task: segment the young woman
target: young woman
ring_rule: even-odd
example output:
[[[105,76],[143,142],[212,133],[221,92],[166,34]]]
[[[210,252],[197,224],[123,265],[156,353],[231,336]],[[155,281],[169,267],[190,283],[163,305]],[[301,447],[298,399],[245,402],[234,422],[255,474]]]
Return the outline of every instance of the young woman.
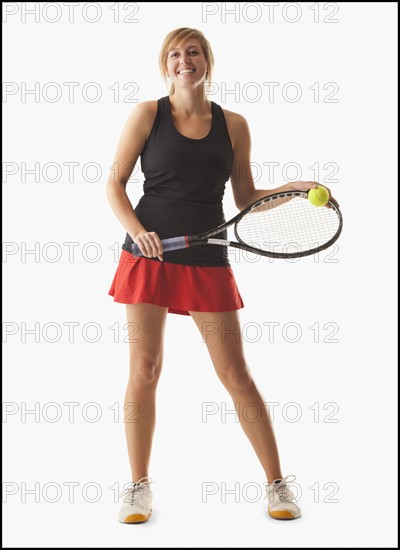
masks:
[[[248,402],[256,403],[262,415],[258,423],[247,422],[240,417],[240,422],[265,472],[267,479],[268,510],[271,517],[278,519],[296,519],[302,514],[281,471],[277,447],[269,415],[244,357],[238,310],[244,306],[228,260],[226,247],[206,245],[163,253],[161,239],[186,234],[200,233],[225,221],[222,203],[226,183],[230,177],[236,206],[240,210],[267,194],[294,189],[306,191],[316,186],[318,182],[302,182],[290,183],[274,189],[255,189],[248,170],[250,159],[250,136],[248,126],[243,116],[224,109],[206,98],[205,80],[211,80],[214,61],[209,42],[198,29],[178,28],[167,35],[160,51],[160,67],[162,75],[168,79],[169,95],[158,100],[143,102],[135,107],[124,128],[114,160],[119,168],[118,177],[108,179],[107,196],[113,211],[127,232],[120,259],[109,293],[117,302],[126,304],[127,321],[137,327],[137,341],[130,344],[130,375],[125,398],[125,404],[135,403],[140,421],[125,423],[127,444],[132,474],[132,485],[122,493],[124,497],[118,520],[125,523],[145,522],[152,514],[152,492],[150,488],[149,465],[155,421],[155,396],[163,360],[163,341],[167,312],[190,315],[201,332],[206,323],[223,324],[228,338],[207,335],[206,344],[217,375],[240,410]],[[145,178],[143,195],[133,210],[126,192],[126,185],[139,156]],[[144,256],[138,257],[131,255],[131,244],[136,242]],[[226,238],[226,230],[215,238]]]

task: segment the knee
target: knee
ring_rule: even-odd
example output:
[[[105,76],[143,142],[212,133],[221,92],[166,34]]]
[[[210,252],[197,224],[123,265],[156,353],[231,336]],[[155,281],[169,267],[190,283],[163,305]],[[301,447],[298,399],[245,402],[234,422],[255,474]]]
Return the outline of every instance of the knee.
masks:
[[[230,391],[240,391],[249,388],[253,383],[253,379],[249,370],[245,363],[241,363],[239,364],[233,364],[224,366],[224,368],[220,370],[219,375],[221,380],[226,388]]]
[[[162,365],[161,360],[157,360],[150,358],[141,358],[137,359],[131,363],[130,374],[130,378],[129,383],[135,387],[144,387],[153,385],[157,383],[160,375]]]

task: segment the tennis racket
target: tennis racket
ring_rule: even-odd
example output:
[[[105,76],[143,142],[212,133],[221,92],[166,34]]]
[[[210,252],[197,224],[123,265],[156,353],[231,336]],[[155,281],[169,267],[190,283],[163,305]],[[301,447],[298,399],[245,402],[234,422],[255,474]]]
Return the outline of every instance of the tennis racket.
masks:
[[[230,220],[216,227],[198,235],[185,235],[161,240],[164,252],[205,244],[234,247],[264,256],[275,258],[297,258],[317,253],[331,246],[338,238],[342,230],[343,220],[338,206],[332,201],[328,201],[327,205],[320,207],[313,206],[308,199],[308,193],[301,191],[290,191],[270,195],[262,198],[250,205]],[[213,239],[212,236],[233,225],[237,242],[223,239]],[[131,249],[134,256],[143,256],[137,244],[133,242]]]

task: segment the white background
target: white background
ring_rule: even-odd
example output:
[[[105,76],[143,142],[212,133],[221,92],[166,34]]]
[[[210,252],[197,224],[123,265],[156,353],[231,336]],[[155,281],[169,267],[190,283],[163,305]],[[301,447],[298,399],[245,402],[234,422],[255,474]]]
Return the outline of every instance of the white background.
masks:
[[[280,3],[269,18],[268,4],[132,3],[135,22],[123,22],[130,6],[119,2],[119,23],[109,3],[101,4],[98,21],[92,24],[96,9],[80,2],[70,23],[67,4],[28,3],[38,14],[23,16],[24,4],[4,3],[4,78],[7,94],[3,94],[4,136],[4,294],[4,492],[5,546],[56,547],[387,547],[395,545],[396,511],[396,268],[395,245],[397,189],[396,154],[397,43],[397,3],[300,3],[297,23],[295,7]],[[151,465],[155,512],[148,523],[131,527],[117,522],[119,505],[115,496],[131,478],[121,413],[128,373],[128,345],[124,340],[125,307],[108,296],[125,231],[113,214],[105,196],[105,185],[122,128],[135,103],[129,102],[125,84],[134,82],[139,90],[130,99],[144,101],[168,95],[158,73],[158,53],[165,34],[182,25],[200,28],[211,42],[216,60],[213,101],[246,117],[252,133],[252,161],[258,165],[256,187],[272,189],[291,179],[318,180],[331,188],[342,209],[345,225],[337,249],[295,262],[229,255],[245,307],[240,313],[247,360],[266,402],[276,402],[274,423],[284,475],[296,474],[303,517],[295,522],[277,522],[266,516],[265,476],[253,450],[233,415],[222,416],[224,408],[232,410],[231,398],[216,377],[204,343],[190,317],[168,314],[164,366],[157,393],[158,415]],[[303,91],[300,100],[291,102],[281,94],[285,84],[293,82]],[[141,173],[127,187],[133,205],[143,193]],[[228,182],[224,206],[227,220],[237,213]],[[94,88],[84,91],[87,83],[97,83],[103,95],[96,101],[89,101]],[[279,82],[271,102],[264,82]],[[302,173],[283,172],[287,163],[298,163]],[[280,163],[270,181],[266,162]],[[212,402],[216,414],[202,417],[202,409]],[[212,483],[217,493],[204,498],[205,483]],[[55,88],[45,86],[56,82],[61,96],[53,102]],[[75,333],[70,342],[67,323],[75,323]],[[272,337],[265,323],[279,323]],[[33,90],[36,82],[38,96],[23,93],[24,87]],[[73,99],[66,82],[77,82]],[[97,402],[98,422],[91,422],[96,409],[88,404]],[[77,484],[71,501],[67,484]],[[73,418],[66,403],[76,402]],[[70,258],[67,243],[77,243]],[[66,163],[78,163],[70,175]],[[310,88],[318,83],[319,98]],[[102,171],[87,170],[90,162]],[[236,15],[223,12],[236,6]],[[238,95],[221,93],[236,88]],[[334,163],[339,170],[329,177]],[[52,262],[58,246],[60,257]]]

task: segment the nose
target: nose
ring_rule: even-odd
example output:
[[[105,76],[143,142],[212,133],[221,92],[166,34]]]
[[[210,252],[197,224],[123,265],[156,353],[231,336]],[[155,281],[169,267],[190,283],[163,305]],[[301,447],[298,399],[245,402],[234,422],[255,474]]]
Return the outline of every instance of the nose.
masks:
[[[186,65],[189,59],[189,55],[186,53],[184,53],[181,58],[181,65]],[[189,63],[190,65],[190,62]]]

